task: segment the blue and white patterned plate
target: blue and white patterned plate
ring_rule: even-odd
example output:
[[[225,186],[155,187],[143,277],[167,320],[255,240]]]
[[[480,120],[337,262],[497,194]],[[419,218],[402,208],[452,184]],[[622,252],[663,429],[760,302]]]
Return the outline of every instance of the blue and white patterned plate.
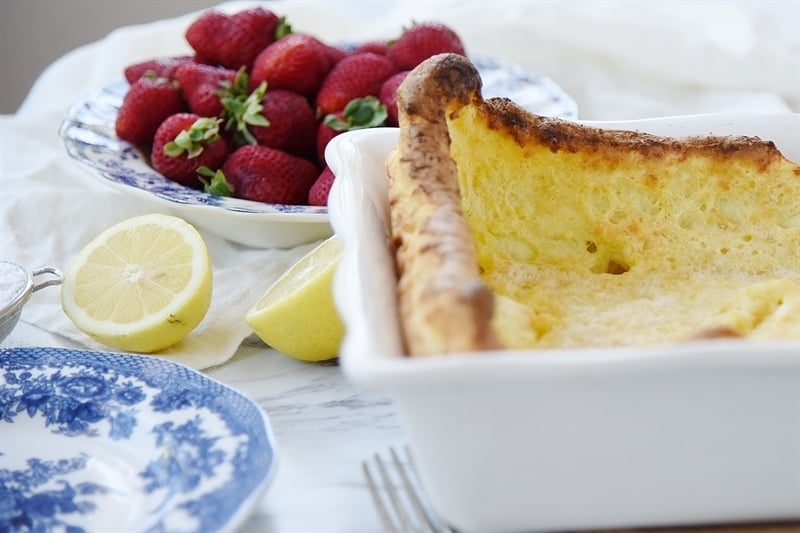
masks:
[[[51,531],[202,532],[233,531],[242,523],[273,477],[275,450],[268,419],[260,407],[239,393],[184,366],[152,357],[54,348],[0,348],[0,532]]]
[[[179,215],[200,228],[235,242],[255,247],[288,247],[324,238],[332,233],[326,207],[269,204],[213,195],[181,185],[164,177],[149,165],[147,155],[132,145],[115,137],[115,122],[119,107],[130,85],[122,78],[78,102],[68,110],[60,129],[60,135],[70,156],[94,169],[104,182],[132,194],[137,193],[169,207]],[[473,56],[472,60],[482,75],[484,96],[505,96],[536,113],[567,118],[577,118],[577,106],[574,100],[547,76],[489,57]]]

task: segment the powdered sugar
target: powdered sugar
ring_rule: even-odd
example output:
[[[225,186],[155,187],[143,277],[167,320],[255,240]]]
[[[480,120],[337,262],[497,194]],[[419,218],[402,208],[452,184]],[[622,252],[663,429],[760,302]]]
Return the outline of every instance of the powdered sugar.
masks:
[[[24,270],[20,267],[12,263],[6,262],[0,262],[0,311],[17,299],[24,290],[28,282],[28,278]]]

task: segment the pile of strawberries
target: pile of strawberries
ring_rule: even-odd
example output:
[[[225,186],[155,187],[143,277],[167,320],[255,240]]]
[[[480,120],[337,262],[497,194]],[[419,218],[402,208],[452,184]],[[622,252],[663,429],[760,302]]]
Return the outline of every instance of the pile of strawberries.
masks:
[[[206,11],[190,24],[184,36],[195,54],[188,56],[158,58],[127,66],[123,72],[130,85],[119,110],[115,124],[117,136],[149,152],[152,166],[166,177],[187,186],[213,193],[269,203],[325,206],[334,177],[324,160],[324,148],[334,136],[351,129],[397,125],[396,88],[412,68],[432,55],[445,52],[466,54],[458,34],[444,24],[433,22],[416,23],[401,31],[396,39],[367,42],[350,49],[339,48],[310,35],[294,31],[284,18],[257,6],[231,15],[215,10]]]

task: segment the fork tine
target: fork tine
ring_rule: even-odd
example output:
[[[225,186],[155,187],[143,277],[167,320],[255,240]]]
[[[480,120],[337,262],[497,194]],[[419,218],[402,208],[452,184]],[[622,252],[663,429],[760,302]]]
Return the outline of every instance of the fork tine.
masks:
[[[379,490],[372,475],[368,463],[362,463],[362,467],[372,499],[380,517],[382,523],[387,533],[398,533],[384,503]]]
[[[399,519],[404,530],[409,533],[413,533],[414,529],[412,522],[408,515],[391,478],[385,464],[380,455],[376,454],[375,459],[387,494],[392,504],[393,508]]]
[[[405,455],[408,460],[404,463],[400,456],[394,448],[390,448],[390,461],[386,461],[378,454],[374,454],[374,463],[381,478],[376,478],[367,461],[362,463],[362,469],[370,492],[381,521],[387,533],[413,533],[417,531],[424,533],[435,533],[439,532],[454,533],[450,528],[439,529],[435,521],[417,492],[422,489],[411,455],[410,451],[406,446]],[[401,485],[394,482],[389,470],[394,470],[395,477],[399,477]],[[414,470],[414,482],[409,476],[408,469]],[[405,496],[401,496],[399,491],[405,491]],[[386,498],[381,493],[386,493]],[[396,523],[395,517],[400,523]],[[389,503],[385,501],[388,497]]]
[[[394,448],[390,448],[391,455],[409,499],[417,514],[421,519],[422,528],[425,533],[435,533],[435,526],[428,513],[423,505],[406,472],[406,468],[402,464],[398,455]],[[414,468],[410,453],[407,447],[405,449],[407,458],[412,469]]]

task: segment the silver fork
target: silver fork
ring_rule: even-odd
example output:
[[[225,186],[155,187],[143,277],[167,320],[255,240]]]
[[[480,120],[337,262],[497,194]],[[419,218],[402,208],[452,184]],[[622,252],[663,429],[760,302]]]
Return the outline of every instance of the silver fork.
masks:
[[[363,472],[377,511],[387,533],[413,533],[417,532],[432,533],[457,533],[452,529],[440,523],[421,496],[422,490],[410,452],[406,446],[404,462],[393,447],[389,449],[390,459],[384,460],[377,452],[372,460],[380,478],[373,475],[368,460],[362,463]],[[391,469],[395,475],[389,474]]]

